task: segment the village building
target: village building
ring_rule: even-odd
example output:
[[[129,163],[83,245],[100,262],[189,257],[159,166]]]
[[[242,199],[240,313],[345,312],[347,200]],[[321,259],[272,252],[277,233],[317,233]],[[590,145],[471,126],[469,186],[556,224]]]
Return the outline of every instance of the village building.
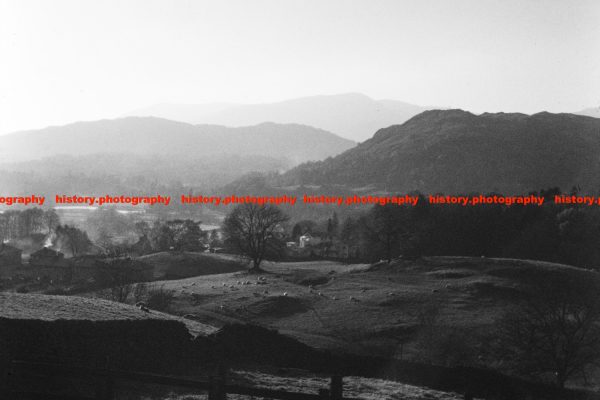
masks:
[[[31,266],[58,267],[63,267],[68,265],[64,257],[64,254],[58,251],[45,247],[30,255],[29,263]]]
[[[317,245],[323,240],[321,238],[316,236],[312,236],[309,232],[299,237],[298,243],[298,247],[300,248],[304,248]]]
[[[4,243],[0,243],[0,267],[9,266],[17,266],[21,265],[22,250],[13,246]]]

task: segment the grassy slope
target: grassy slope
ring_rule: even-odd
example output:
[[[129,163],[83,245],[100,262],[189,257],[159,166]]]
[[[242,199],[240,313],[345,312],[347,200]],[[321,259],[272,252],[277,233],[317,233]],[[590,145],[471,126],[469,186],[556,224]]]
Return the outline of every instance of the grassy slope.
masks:
[[[193,314],[198,321],[217,326],[233,321],[250,321],[273,327],[314,347],[350,351],[360,354],[390,356],[398,349],[398,338],[404,336],[410,338],[418,324],[417,315],[426,303],[436,302],[440,311],[440,323],[463,328],[483,328],[491,325],[506,307],[522,285],[533,280],[542,279],[551,270],[565,275],[582,273],[597,274],[562,265],[532,261],[451,257],[428,257],[418,261],[398,261],[391,264],[361,265],[346,265],[328,262],[296,263],[266,263],[265,284],[257,284],[257,276],[241,272],[190,278],[182,280],[165,282],[165,286],[175,290],[177,298],[173,308],[179,314]],[[410,352],[410,345],[403,350]]]
[[[191,252],[161,252],[143,256],[136,259],[154,267],[154,277],[157,279],[179,279],[194,276],[240,271],[245,269],[238,258],[229,255]]]

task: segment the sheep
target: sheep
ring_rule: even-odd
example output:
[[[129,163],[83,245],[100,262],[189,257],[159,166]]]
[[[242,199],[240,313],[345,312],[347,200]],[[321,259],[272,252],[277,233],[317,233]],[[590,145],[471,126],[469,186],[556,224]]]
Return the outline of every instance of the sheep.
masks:
[[[288,294],[289,293],[285,292],[284,291],[283,296],[287,296]]]
[[[318,296],[323,296],[322,292],[318,292]]]
[[[134,305],[139,308],[147,306],[146,305],[145,303],[140,301],[141,302],[138,302]]]
[[[334,300],[337,300],[336,296],[332,296],[333,301]]]

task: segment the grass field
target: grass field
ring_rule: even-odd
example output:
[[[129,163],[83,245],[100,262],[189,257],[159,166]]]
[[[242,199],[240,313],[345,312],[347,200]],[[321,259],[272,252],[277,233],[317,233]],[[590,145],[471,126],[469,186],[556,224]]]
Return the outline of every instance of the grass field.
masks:
[[[161,252],[142,256],[136,259],[140,261],[153,266],[155,279],[179,279],[194,276],[240,271],[245,269],[239,258],[230,255],[192,252]]]
[[[218,327],[231,322],[252,322],[275,328],[280,331],[316,348],[349,351],[358,354],[387,356],[398,355],[400,342],[404,342],[403,351],[406,356],[411,354],[411,343],[423,309],[435,306],[439,325],[473,331],[492,326],[524,284],[543,279],[551,271],[561,274],[598,274],[563,265],[533,261],[455,257],[426,257],[416,261],[399,261],[371,265],[345,265],[340,263],[326,262],[264,263],[265,272],[259,275],[240,272],[201,276],[158,283],[175,291],[176,299],[172,309],[178,314]]]

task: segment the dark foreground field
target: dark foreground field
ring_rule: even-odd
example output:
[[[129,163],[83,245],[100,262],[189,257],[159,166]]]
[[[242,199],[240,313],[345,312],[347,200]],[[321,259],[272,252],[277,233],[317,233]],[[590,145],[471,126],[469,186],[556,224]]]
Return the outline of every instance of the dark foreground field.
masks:
[[[88,293],[85,298],[75,297],[14,294],[3,296],[3,317],[13,321],[91,321],[107,330],[114,321],[165,320],[184,323],[192,341],[180,348],[183,368],[178,374],[189,374],[193,370],[185,365],[193,365],[194,374],[206,373],[205,361],[228,360],[231,379],[258,386],[315,391],[337,367],[345,370],[348,395],[369,399],[459,399],[465,388],[464,378],[469,385],[475,377],[488,380],[498,388],[503,388],[504,378],[484,371],[491,369],[507,373],[486,347],[486,340],[494,337],[498,320],[525,291],[553,276],[567,281],[576,277],[596,282],[599,278],[597,273],[559,264],[520,260],[456,257],[425,257],[412,261],[398,259],[390,263],[348,265],[324,261],[263,264],[264,273],[252,274],[239,270],[207,274],[207,257],[196,264],[193,254],[160,253],[152,260],[157,271],[182,263],[184,269],[202,271],[203,275],[155,282],[153,286],[169,291],[175,296],[166,310],[145,312],[130,305],[96,299],[97,293]],[[187,392],[161,390],[158,398],[183,399],[203,398]],[[598,374],[588,376],[587,382],[573,380],[568,384],[591,390],[598,390]],[[144,335],[148,325],[128,326],[131,336],[124,348],[138,335]],[[283,336],[240,325],[248,323],[275,329]],[[150,348],[165,347],[164,343],[146,343]],[[234,262],[220,255],[214,259],[227,263]],[[475,382],[479,390],[486,389],[487,383]],[[142,367],[162,367],[158,364],[143,364]],[[169,348],[163,348],[164,357],[169,358]],[[393,382],[390,378],[399,379],[407,384]],[[62,325],[55,335],[67,329]],[[105,338],[93,337],[101,343]]]

